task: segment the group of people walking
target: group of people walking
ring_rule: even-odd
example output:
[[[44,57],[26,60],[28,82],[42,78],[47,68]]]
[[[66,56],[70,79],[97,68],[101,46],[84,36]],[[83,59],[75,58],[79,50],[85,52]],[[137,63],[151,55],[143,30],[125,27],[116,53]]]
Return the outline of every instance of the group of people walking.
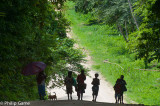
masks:
[[[76,93],[77,91],[78,100],[83,100],[83,93],[85,93],[86,85],[87,87],[86,83],[83,82],[86,80],[86,76],[83,69],[82,71],[81,69],[81,75],[80,73],[77,77],[77,79],[73,78],[72,76],[72,72],[70,71],[68,72],[68,76],[65,78],[64,83],[66,86],[66,91],[68,96],[68,100],[71,99],[72,101],[72,93],[73,91],[72,86],[76,87],[75,88]],[[99,89],[100,81],[98,78],[98,74],[96,72],[95,77],[91,83],[93,85],[92,89],[93,93],[92,96],[93,94],[93,100],[91,101],[96,101],[96,100],[98,93]]]
[[[80,74],[78,75],[76,79],[73,77],[72,76],[72,71],[70,71],[68,72],[68,76],[64,79],[64,83],[66,87],[66,92],[68,96],[68,100],[72,100],[73,85],[75,88],[76,93],[77,91],[78,100],[83,100],[83,93],[85,93],[86,86],[87,86],[85,82],[84,81],[86,80],[86,76],[84,70],[82,69]],[[121,75],[120,78],[117,79],[116,83],[113,88],[114,88],[115,92],[115,95],[116,103],[123,103],[123,94],[126,90],[127,91],[126,85],[127,85],[123,75]],[[42,72],[40,72],[37,76],[38,91],[40,99],[40,100],[44,100],[45,92],[45,83],[46,75]],[[93,85],[92,88],[92,92],[93,100],[91,101],[96,101],[98,94],[99,90],[100,80],[98,78],[99,74],[97,73],[95,73],[95,79],[94,77],[91,83]]]
[[[86,76],[85,75],[84,70],[81,70],[81,74],[78,75],[76,80],[73,76],[72,78],[72,72],[70,71],[68,72],[68,76],[65,78],[64,83],[66,86],[66,92],[68,96],[68,100],[72,100],[72,93],[73,91],[72,86],[76,87],[75,88],[76,93],[77,91],[78,100],[83,100],[83,93],[85,93],[86,85],[84,82],[86,80]],[[126,81],[124,80],[124,76],[122,75],[121,74],[120,78],[117,79],[116,83],[113,88],[114,88],[115,92],[115,97],[116,103],[123,103],[123,94],[126,90],[127,91],[126,85]],[[93,100],[91,101],[96,101],[98,94],[99,90],[100,80],[98,78],[99,74],[97,73],[95,73],[95,79],[94,77],[91,83],[93,85],[92,88],[92,92]]]

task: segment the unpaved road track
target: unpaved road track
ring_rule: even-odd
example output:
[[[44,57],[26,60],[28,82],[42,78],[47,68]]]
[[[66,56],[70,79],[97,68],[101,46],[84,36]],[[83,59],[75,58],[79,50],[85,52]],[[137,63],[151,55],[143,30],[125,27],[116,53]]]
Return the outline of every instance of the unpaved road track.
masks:
[[[101,74],[100,72],[99,74],[100,84],[99,89],[99,93],[97,99],[98,102],[104,102],[111,103],[115,103],[114,93],[113,86],[111,86],[111,84],[105,80],[105,79]],[[86,63],[82,63],[84,67],[88,68],[88,69],[92,71],[89,72],[89,76],[86,77],[86,81],[85,82],[87,85],[87,87],[84,94],[83,100],[92,101],[92,88],[91,90],[92,86],[91,83],[94,77],[94,75],[96,72],[91,69],[92,64],[93,64],[91,56],[90,56],[88,51],[86,50],[83,51],[86,53],[87,57],[85,58],[87,61]],[[61,88],[56,88],[54,89],[48,89],[48,91],[52,93],[55,92],[56,92],[58,99],[59,100],[67,100],[67,95],[63,89],[64,89],[66,88],[60,89]],[[74,90],[73,96],[73,100],[77,100],[77,95],[75,91]],[[68,33],[67,36],[70,38],[72,38],[72,33]],[[79,48],[79,45],[77,44],[75,44],[75,48]],[[125,100],[124,103],[126,103]]]
[[[100,75],[99,77],[100,81],[99,92],[97,99],[98,102],[104,102],[111,103],[115,103],[114,95],[114,91],[112,86]],[[92,88],[91,90],[92,86],[91,83],[95,73],[94,71],[90,71],[89,74],[91,76],[87,76],[86,79],[87,87],[84,94],[83,100],[92,101]],[[58,100],[67,100],[67,95],[63,89],[61,88],[56,88],[55,89],[51,89],[48,91],[52,93],[53,95],[55,91],[58,98]],[[74,93],[72,94],[73,96],[73,100],[77,100],[77,94],[74,90]]]
[[[105,79],[101,74],[100,72],[99,74],[100,84],[99,89],[99,93],[97,98],[97,102],[92,102],[92,89],[91,91],[92,86],[91,84],[93,77],[94,79],[94,73],[95,75],[96,71],[92,70],[91,67],[93,63],[91,57],[89,56],[89,52],[85,51],[87,55],[86,59],[87,61],[86,63],[82,63],[84,66],[90,70],[92,71],[89,72],[89,76],[87,76],[85,83],[87,83],[87,87],[85,91],[84,98],[83,96],[83,101],[77,100],[77,95],[75,91],[74,92],[72,95],[73,99],[74,100],[67,100],[67,95],[65,91],[63,90],[66,88],[60,88],[48,89],[46,90],[52,94],[55,94],[52,92],[56,92],[57,98],[59,100],[55,101],[48,101],[50,100],[44,101],[33,101],[31,102],[31,106],[142,106],[144,105],[132,104],[126,104],[126,103],[125,99],[124,102],[125,104],[115,104],[115,102],[113,86],[107,81]],[[68,37],[72,37],[71,34],[68,34]],[[76,43],[75,47],[77,48],[79,47]]]

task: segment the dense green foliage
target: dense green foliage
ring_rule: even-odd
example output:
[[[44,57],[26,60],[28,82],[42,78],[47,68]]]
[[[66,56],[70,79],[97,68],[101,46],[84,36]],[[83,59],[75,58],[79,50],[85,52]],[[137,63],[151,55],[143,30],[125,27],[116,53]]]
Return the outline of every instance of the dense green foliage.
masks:
[[[132,36],[130,44],[135,49],[133,49],[137,54],[137,58],[144,58],[145,62],[145,65],[147,69],[148,67],[148,63],[154,60],[160,61],[160,19],[159,12],[158,12],[160,9],[157,8],[158,4],[159,4],[159,0],[148,0],[144,2],[143,0],[138,0],[135,4],[135,12],[138,16],[143,17],[142,20],[141,25],[140,23],[139,31],[134,31],[136,32],[129,34]]]
[[[65,76],[68,70],[78,71],[80,68],[84,68],[79,63],[84,60],[82,54],[79,50],[73,49],[74,41],[66,37],[66,29],[68,28],[69,24],[60,11],[54,11],[62,8],[63,4],[63,0],[56,2],[51,2],[47,0],[31,0],[33,1],[27,0],[1,0],[0,3],[0,63],[0,101],[7,101],[32,100],[38,98],[37,86],[35,76],[25,76],[21,74],[23,67],[29,63],[35,61],[42,61],[47,64],[47,68],[44,70],[47,75],[47,82],[52,78],[54,79],[53,86],[54,87],[62,84],[63,77]]]
[[[158,9],[159,0],[108,0],[84,0],[78,1],[80,0],[75,0],[76,5],[75,8],[76,11],[79,12],[92,14],[92,18],[90,20],[94,21],[95,22],[104,23],[108,25],[113,26],[114,25],[121,33],[128,44],[130,51],[136,53],[136,59],[142,59],[144,60],[145,68],[149,68],[148,65],[151,61],[158,61],[159,63],[160,55],[159,48],[160,50],[159,43],[159,36],[160,38],[159,29],[160,24],[159,19],[159,7]]]
[[[76,6],[75,10],[77,10],[77,12],[87,13],[90,12],[94,18],[90,19],[92,20],[96,20],[100,23],[106,23],[108,25],[116,25],[116,28],[119,29],[119,30],[124,37],[127,42],[128,40],[128,33],[134,31],[136,28],[134,24],[134,20],[132,19],[132,15],[130,11],[130,8],[128,4],[128,0],[95,0],[81,0],[83,1],[76,0]],[[131,0],[134,1],[135,3],[135,0]]]
[[[123,36],[119,35],[119,31],[113,26],[102,24],[90,24],[90,20],[94,17],[90,13],[86,14],[77,13],[73,10],[75,5],[72,1],[67,3],[68,8],[65,14],[66,14],[66,18],[72,23],[71,26],[74,34],[74,38],[79,40],[77,42],[81,44],[84,48],[88,50],[94,62],[93,68],[98,71],[102,72],[106,79],[112,83],[113,86],[118,78],[123,74],[125,79],[127,83],[127,87],[128,91],[125,93],[129,98],[125,98],[128,102],[129,103],[130,102],[129,97],[132,100],[138,103],[148,105],[160,105],[160,93],[159,95],[160,89],[159,90],[160,84],[160,76],[159,72],[150,71],[136,70],[145,68],[145,66],[143,62],[143,58],[142,60],[135,60],[135,57],[136,53],[129,53],[130,49],[126,47],[128,45],[123,38]],[[155,64],[155,61],[152,61],[151,65]],[[104,60],[108,60],[109,62],[104,63]],[[112,64],[115,63],[117,64]]]

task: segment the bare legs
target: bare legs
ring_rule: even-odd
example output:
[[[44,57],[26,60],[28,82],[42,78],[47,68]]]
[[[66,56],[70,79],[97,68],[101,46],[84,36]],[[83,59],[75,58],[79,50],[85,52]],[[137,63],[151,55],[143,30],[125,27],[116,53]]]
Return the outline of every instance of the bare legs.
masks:
[[[70,100],[72,100],[72,94],[69,94],[68,92],[68,101],[70,96]]]
[[[79,99],[83,100],[83,93],[79,92],[81,93],[78,92],[77,96],[78,94],[78,100],[81,100]]]
[[[121,96],[121,100],[122,102],[120,103],[124,104],[123,101],[123,92]]]
[[[81,95],[81,100],[83,100],[83,93],[79,94]]]
[[[123,98],[121,94],[117,94],[115,97],[116,101],[116,103],[120,103],[121,104],[122,103],[123,105]]]
[[[97,95],[93,95],[93,100],[91,101],[95,101],[96,103]]]
[[[120,102],[121,105],[121,97],[118,97],[118,104]]]

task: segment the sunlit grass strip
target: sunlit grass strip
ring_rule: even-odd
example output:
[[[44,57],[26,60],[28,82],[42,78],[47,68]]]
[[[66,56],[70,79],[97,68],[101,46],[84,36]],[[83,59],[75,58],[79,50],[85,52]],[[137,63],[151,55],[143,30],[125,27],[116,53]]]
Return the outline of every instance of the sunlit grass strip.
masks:
[[[70,22],[71,20],[71,25],[74,35],[79,39],[78,43],[84,47],[85,49],[89,50],[90,54],[92,58],[95,63],[93,66],[94,69],[101,72],[106,78],[108,80],[114,85],[117,78],[119,78],[122,73],[125,77],[126,82],[127,80],[127,89],[128,87],[127,95],[133,100],[139,103],[141,103],[147,105],[160,105],[160,94],[159,95],[160,90],[159,88],[160,82],[156,79],[160,78],[160,76],[159,72],[154,72],[138,70],[135,70],[135,68],[139,69],[143,69],[144,67],[143,60],[135,60],[134,55],[135,54],[129,54],[128,51],[126,44],[126,43],[121,35],[120,37],[117,31],[117,30],[112,27],[110,27],[107,25],[90,25],[92,26],[87,25],[88,21],[91,17],[90,15],[83,15],[79,13],[75,13],[73,8],[74,4],[73,3],[69,3],[69,8],[67,12],[66,10],[66,17]],[[115,64],[104,63],[104,62],[107,58],[111,63],[115,63]]]

